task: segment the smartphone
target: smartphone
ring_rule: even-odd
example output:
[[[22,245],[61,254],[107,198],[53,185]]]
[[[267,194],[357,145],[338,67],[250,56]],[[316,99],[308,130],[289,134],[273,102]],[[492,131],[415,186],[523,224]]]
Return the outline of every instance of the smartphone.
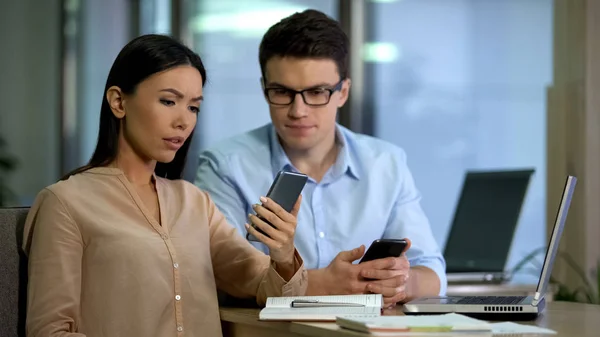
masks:
[[[377,239],[379,240],[374,240],[362,258],[359,263],[361,263],[373,260],[380,259],[388,257],[399,257],[405,249],[408,243],[405,239]]]
[[[276,176],[266,196],[271,199],[285,210],[291,212],[305,185],[309,176],[304,174],[286,171],[280,171]],[[247,232],[247,239],[250,241],[260,241],[254,236]],[[251,224],[254,228],[262,234],[268,236],[267,234],[253,224]],[[259,216],[259,218],[269,224],[271,224],[263,218]]]

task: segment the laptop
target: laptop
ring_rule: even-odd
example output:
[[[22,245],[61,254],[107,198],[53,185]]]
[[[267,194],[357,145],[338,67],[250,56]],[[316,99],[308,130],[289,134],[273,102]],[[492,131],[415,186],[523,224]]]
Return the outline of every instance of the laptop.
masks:
[[[486,171],[468,171],[465,177],[461,193],[454,215],[450,232],[444,250],[448,283],[501,283],[510,280],[510,274],[505,270],[514,236],[524,201],[534,169],[522,169],[520,170]]]
[[[453,312],[487,320],[533,320],[544,310],[545,304],[544,297],[546,293],[555,258],[557,253],[561,236],[566,220],[573,193],[577,182],[576,177],[568,176],[566,181],[554,226],[549,242],[535,294],[531,296],[439,296],[418,298],[403,305],[404,314],[439,314]]]

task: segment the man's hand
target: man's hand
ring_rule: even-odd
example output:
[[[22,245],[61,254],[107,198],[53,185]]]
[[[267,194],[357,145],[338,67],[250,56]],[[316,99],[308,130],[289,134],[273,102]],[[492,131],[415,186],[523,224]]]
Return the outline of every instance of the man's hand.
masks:
[[[404,285],[407,279],[409,264],[405,256],[398,258],[387,258],[374,260],[357,264],[351,263],[363,257],[366,247],[362,245],[352,250],[340,252],[325,269],[309,271],[309,291],[309,295],[325,295],[381,293],[384,297],[385,305],[389,306],[405,297]],[[407,240],[408,244],[406,250],[410,245],[410,240]]]
[[[368,280],[367,288],[368,292],[382,294],[384,301],[384,307],[392,307],[407,298],[407,284],[410,274],[410,264],[404,253],[411,247],[411,241],[406,239],[408,244],[400,257],[392,257],[371,261],[371,264],[363,263],[365,268],[361,269],[360,276]]]
[[[407,247],[399,258],[387,258],[370,261],[358,264],[352,264],[352,262],[361,258],[365,250],[364,246],[352,250],[339,253],[327,268],[309,270],[309,282],[307,295],[327,295],[350,294],[379,293],[383,295],[385,308],[392,307],[397,303],[411,300],[417,297],[438,295],[441,287],[439,277],[432,269],[422,266],[411,267],[404,253],[411,247],[411,242],[407,239]]]
[[[321,283],[328,290],[327,293],[336,294],[360,294],[367,293],[367,287],[368,283],[360,276],[361,266],[352,264],[352,262],[361,258],[365,252],[365,246],[361,245],[360,247],[347,251],[340,252],[328,266],[322,270],[323,279]]]

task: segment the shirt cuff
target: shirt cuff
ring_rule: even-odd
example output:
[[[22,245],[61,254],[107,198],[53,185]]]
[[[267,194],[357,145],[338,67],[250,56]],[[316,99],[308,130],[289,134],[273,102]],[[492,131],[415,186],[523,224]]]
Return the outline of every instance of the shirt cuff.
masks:
[[[308,284],[307,280],[308,278],[308,274],[304,264],[305,263],[296,249],[294,253],[295,264],[298,268],[290,280],[286,282],[277,272],[274,266],[274,262],[271,262],[268,277],[270,284],[272,284],[274,289],[279,291],[282,296],[303,296],[306,292]]]
[[[439,279],[440,283],[440,289],[439,296],[445,296],[447,289],[447,279],[445,271],[445,264],[441,264],[436,260],[432,261],[428,260],[422,260],[411,264],[411,266],[421,266],[426,267],[434,271],[437,275]]]

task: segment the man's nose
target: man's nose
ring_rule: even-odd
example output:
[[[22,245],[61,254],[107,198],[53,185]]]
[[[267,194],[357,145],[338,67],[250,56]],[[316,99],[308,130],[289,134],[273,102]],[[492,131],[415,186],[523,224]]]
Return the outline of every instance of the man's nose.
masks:
[[[304,101],[304,99],[300,93],[296,93],[292,102],[288,113],[289,117],[294,118],[301,118],[307,115],[309,107]]]

